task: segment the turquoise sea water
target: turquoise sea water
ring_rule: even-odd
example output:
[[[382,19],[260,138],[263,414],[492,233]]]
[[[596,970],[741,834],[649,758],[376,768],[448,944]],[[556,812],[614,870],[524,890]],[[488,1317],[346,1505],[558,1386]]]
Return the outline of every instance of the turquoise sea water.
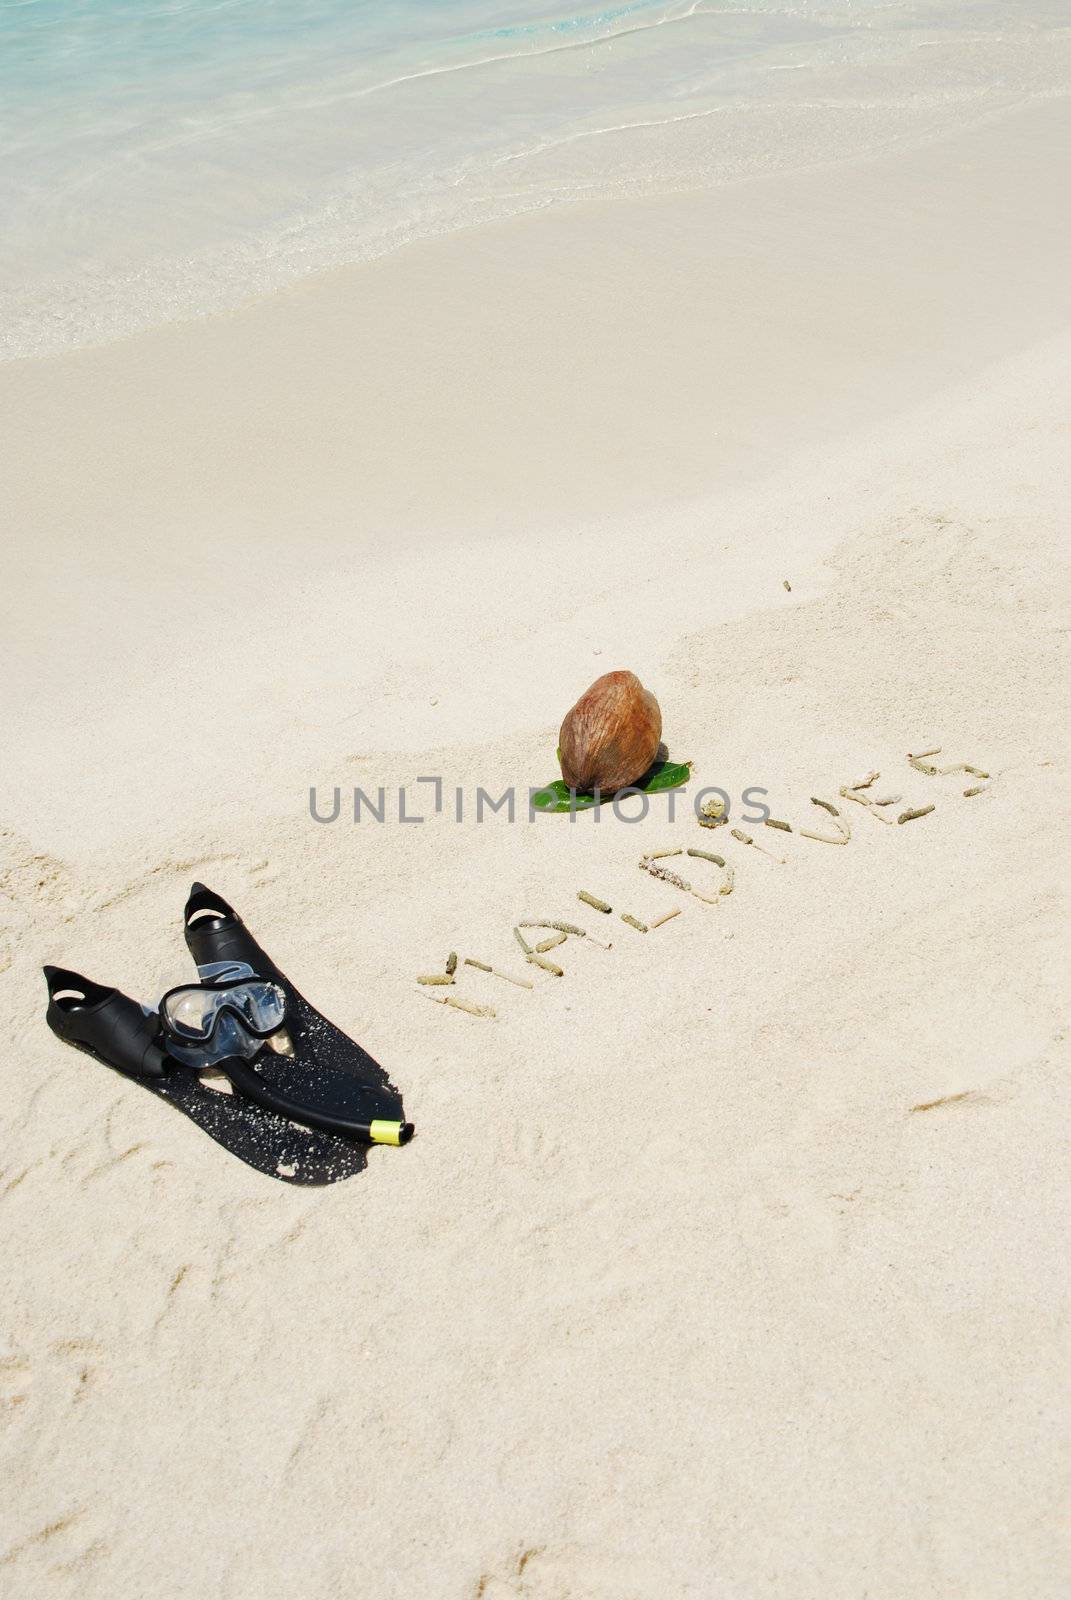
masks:
[[[593,7],[533,0],[0,0],[0,354],[41,353],[228,304],[326,266],[381,253],[416,236],[591,195],[715,183],[784,165],[839,157],[1059,87],[1067,37],[1063,0],[1002,6],[995,0],[810,0],[732,5],[726,0],[633,0]]]

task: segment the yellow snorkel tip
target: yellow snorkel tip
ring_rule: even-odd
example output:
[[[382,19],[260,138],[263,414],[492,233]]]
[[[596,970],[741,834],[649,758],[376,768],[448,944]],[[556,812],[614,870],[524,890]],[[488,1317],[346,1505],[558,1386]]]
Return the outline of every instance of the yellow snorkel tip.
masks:
[[[369,1134],[371,1143],[398,1146],[408,1142],[414,1131],[412,1123],[386,1120],[375,1120],[370,1123]]]

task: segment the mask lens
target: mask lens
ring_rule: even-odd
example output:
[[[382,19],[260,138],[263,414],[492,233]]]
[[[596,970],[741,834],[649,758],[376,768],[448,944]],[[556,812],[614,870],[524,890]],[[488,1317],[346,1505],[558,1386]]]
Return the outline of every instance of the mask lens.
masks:
[[[274,1030],[281,1026],[285,1015],[285,997],[279,986],[266,982],[239,985],[226,992],[226,1004],[238,1012],[242,1019],[254,1030],[261,1033]]]
[[[179,1036],[193,1040],[202,1040],[208,1037],[217,1008],[205,990],[197,988],[176,991],[167,999],[164,1019],[167,1025]]]

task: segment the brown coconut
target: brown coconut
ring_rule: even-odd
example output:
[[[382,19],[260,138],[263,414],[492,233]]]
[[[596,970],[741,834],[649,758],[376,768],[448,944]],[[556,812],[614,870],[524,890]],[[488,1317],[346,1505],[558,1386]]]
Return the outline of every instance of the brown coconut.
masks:
[[[597,788],[605,796],[636,782],[655,761],[661,738],[661,712],[656,700],[631,671],[612,671],[600,677],[568,712],[561,727],[559,739],[562,774],[567,786],[587,793]]]

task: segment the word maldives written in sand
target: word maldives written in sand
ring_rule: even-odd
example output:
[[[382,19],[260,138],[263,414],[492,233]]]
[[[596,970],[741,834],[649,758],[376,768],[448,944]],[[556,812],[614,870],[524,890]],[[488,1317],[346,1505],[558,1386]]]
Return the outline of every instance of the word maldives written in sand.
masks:
[[[640,869],[659,882],[708,906],[718,906],[735,889],[735,870],[722,853],[682,846],[647,853],[637,862]],[[529,917],[514,924],[512,932],[525,963],[556,979],[565,977],[565,969],[551,955],[573,939],[604,950],[612,949],[612,941],[600,939],[587,928],[563,919]],[[460,966],[529,992],[535,989],[533,981],[467,955],[459,966],[458,954],[451,950],[442,972],[419,975],[416,980],[427,1000],[486,1021],[498,1016],[493,1005],[458,994],[429,993],[456,986]],[[878,793],[875,788],[881,773],[876,770],[838,788],[838,796],[859,806],[878,822],[896,826],[921,819],[936,811],[935,803],[903,806],[901,793]],[[822,830],[796,826],[766,814],[761,822],[776,834],[788,834],[831,845],[847,845],[852,837],[850,821],[832,801],[812,795],[809,802],[831,820]],[[696,812],[700,826],[710,829],[726,828],[726,837],[784,867],[789,862],[742,829],[728,827],[728,804],[719,797],[706,799]],[[940,746],[906,756],[913,771],[930,778],[964,774],[983,781],[963,788],[963,798],[971,798],[989,790],[989,773],[969,763],[935,766],[931,758],[940,754]],[[639,935],[648,935],[680,915],[679,904],[647,923],[630,910],[618,910],[619,921]],[[717,870],[710,883],[699,888],[677,870],[677,863],[706,863]],[[600,916],[612,917],[614,906],[586,888],[577,891],[577,901]]]

